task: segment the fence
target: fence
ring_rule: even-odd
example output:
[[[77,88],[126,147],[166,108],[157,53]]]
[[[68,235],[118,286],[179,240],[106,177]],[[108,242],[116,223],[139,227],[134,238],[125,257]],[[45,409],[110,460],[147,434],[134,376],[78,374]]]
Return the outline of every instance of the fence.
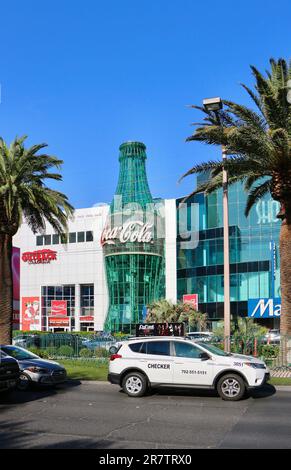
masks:
[[[109,356],[109,348],[121,339],[127,339],[127,337],[119,338],[111,336],[97,335],[90,335],[82,336],[77,334],[63,333],[52,333],[32,334],[28,333],[16,336],[13,340],[14,344],[31,350],[42,357],[51,358],[58,358],[62,357],[75,358],[105,358]],[[279,337],[274,338],[245,336],[241,335],[234,335],[229,338],[230,349],[232,353],[250,355],[257,357],[265,361],[269,367],[274,368],[283,367],[291,369],[291,337]],[[224,350],[225,338],[212,337],[210,343]]]
[[[257,337],[239,335],[235,335],[228,338],[220,338],[214,337],[209,341],[214,345],[224,350],[224,346],[228,341],[231,353],[250,355],[264,360],[270,368],[274,368],[283,367],[291,369],[291,336],[283,336],[278,335],[274,338],[265,336]]]
[[[64,333],[31,334],[30,334],[28,333],[13,337],[13,344],[30,350],[35,353],[44,358],[84,358],[88,359],[95,358],[105,358],[109,356],[109,350],[112,345],[116,343],[117,339],[109,336],[100,336],[92,335],[80,336],[76,334]]]

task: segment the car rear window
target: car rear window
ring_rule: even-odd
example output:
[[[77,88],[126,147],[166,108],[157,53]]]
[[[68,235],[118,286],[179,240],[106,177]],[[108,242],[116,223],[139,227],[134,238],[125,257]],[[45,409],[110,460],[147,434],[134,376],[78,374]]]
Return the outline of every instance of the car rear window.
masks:
[[[134,343],[129,345],[129,347],[133,352],[140,353],[141,351],[141,349],[144,343],[142,342],[137,342],[139,343]]]

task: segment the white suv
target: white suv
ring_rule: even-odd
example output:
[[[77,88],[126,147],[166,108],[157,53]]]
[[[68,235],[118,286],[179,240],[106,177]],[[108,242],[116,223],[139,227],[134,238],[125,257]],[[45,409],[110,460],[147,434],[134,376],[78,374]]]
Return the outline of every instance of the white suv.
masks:
[[[217,390],[222,399],[234,401],[241,399],[247,389],[258,387],[264,384],[270,377],[269,370],[264,362],[251,356],[227,353],[210,344],[196,343],[186,338],[176,337],[149,337],[147,338],[137,338],[117,344],[110,360],[108,379],[112,384],[118,384],[130,397],[139,397],[144,395],[149,387],[160,386],[204,388]]]

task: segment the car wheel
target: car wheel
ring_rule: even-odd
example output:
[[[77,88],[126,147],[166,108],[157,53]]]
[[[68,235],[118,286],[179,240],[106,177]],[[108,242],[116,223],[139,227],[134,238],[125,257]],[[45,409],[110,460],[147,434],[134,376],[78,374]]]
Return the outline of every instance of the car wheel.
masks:
[[[17,389],[21,391],[27,391],[30,386],[31,381],[29,377],[25,373],[21,372],[23,373],[20,373],[19,379],[17,383]]]
[[[126,375],[122,382],[122,387],[125,392],[128,396],[133,397],[139,397],[143,396],[146,392],[147,388],[147,381],[146,377],[142,374],[138,372],[133,372]]]
[[[220,378],[217,384],[217,390],[220,396],[223,400],[232,401],[237,401],[241,399],[245,394],[246,388],[245,384],[243,380],[239,375],[233,374],[226,374]]]

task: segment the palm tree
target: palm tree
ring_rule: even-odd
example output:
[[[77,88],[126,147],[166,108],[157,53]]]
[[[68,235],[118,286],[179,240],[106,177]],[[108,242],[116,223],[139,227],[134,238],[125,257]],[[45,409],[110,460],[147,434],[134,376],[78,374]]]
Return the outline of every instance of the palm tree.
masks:
[[[210,179],[205,183],[200,185],[192,194],[203,191],[210,193],[223,186],[222,177],[223,165],[228,173],[229,185],[239,181],[244,182],[244,188],[249,193],[244,214],[248,215],[253,205],[266,194],[270,193],[274,200],[279,201],[280,205],[280,211],[276,216],[282,220],[280,235],[281,277],[282,311],[280,326],[282,335],[291,335],[291,105],[288,98],[291,81],[291,65],[283,59],[276,60],[270,59],[270,69],[265,75],[261,73],[252,65],[251,69],[255,80],[254,90],[243,84],[242,85],[255,105],[255,109],[226,100],[223,101],[224,109],[217,112],[209,111],[204,107],[192,106],[204,113],[203,123],[197,124],[193,135],[187,138],[187,141],[198,141],[213,145],[222,145],[225,149],[228,156],[224,164],[220,161],[211,161],[193,166],[183,177],[196,173],[210,172]]]
[[[239,352],[244,354],[248,354],[254,351],[255,344],[255,340],[257,340],[257,344],[260,342],[269,329],[263,327],[257,323],[251,318],[243,317],[231,322],[232,350],[234,352]],[[219,338],[223,338],[224,334],[224,321],[218,323],[213,331],[215,337]]]
[[[175,304],[165,299],[160,299],[162,300],[155,301],[148,306],[148,313],[146,319],[146,323],[162,323],[166,322],[170,323],[183,322],[187,324],[190,328],[197,327],[202,330],[206,329],[207,323],[207,315],[195,310],[190,304],[179,302]]]
[[[50,173],[49,170],[54,167],[59,168],[63,161],[44,153],[38,154],[38,152],[48,145],[44,144],[35,145],[26,149],[24,143],[26,136],[15,139],[9,147],[0,137],[0,259],[0,344],[6,344],[11,342],[13,305],[13,284],[11,263],[12,253],[12,239],[18,230],[24,218],[34,233],[44,231],[47,220],[57,233],[63,233],[67,227],[67,219],[73,213],[73,209],[65,195],[46,186],[45,180],[50,179],[59,181],[63,179],[59,173]]]

